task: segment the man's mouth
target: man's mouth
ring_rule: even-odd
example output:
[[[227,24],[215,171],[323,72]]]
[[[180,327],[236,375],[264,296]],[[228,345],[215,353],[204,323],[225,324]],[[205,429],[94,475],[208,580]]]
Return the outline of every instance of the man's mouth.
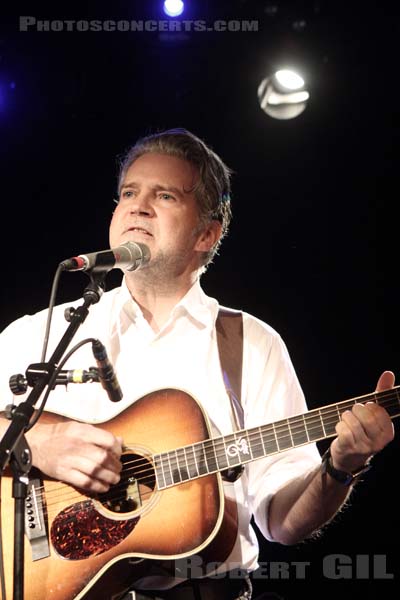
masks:
[[[147,230],[143,228],[139,227],[130,227],[128,231],[130,231],[142,233],[149,236],[152,236],[152,234]]]

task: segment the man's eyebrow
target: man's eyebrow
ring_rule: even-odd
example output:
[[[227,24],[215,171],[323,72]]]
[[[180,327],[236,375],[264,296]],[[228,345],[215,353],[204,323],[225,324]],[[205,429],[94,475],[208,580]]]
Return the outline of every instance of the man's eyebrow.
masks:
[[[166,191],[171,192],[181,197],[184,195],[184,192],[178,188],[168,185],[157,184],[152,187],[156,191]]]
[[[134,183],[135,182],[132,182],[128,183],[123,183],[120,188],[121,190],[126,188],[130,188],[139,187],[138,184]]]
[[[181,197],[185,196],[184,195],[184,192],[178,188],[175,187],[170,185],[155,184],[155,185],[151,186],[154,191],[166,191],[171,192]],[[130,188],[139,188],[140,186],[138,183],[134,182],[127,182],[123,184],[122,183],[120,190],[122,191],[123,189]]]

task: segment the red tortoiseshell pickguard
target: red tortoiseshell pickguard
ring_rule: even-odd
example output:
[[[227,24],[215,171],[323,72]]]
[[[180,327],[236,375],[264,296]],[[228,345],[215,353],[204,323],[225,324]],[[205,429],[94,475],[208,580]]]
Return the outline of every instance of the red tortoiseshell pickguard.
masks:
[[[132,532],[140,517],[123,520],[115,520],[106,518],[97,511],[90,500],[71,505],[59,513],[52,523],[50,535],[53,546],[57,553],[64,558],[72,560],[80,560],[103,553],[121,542]]]

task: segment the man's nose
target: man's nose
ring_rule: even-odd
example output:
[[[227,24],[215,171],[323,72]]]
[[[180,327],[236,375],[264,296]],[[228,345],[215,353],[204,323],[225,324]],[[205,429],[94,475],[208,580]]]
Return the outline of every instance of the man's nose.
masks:
[[[154,216],[154,211],[151,193],[141,192],[135,196],[132,200],[130,204],[130,210],[131,214],[138,214],[148,216]]]

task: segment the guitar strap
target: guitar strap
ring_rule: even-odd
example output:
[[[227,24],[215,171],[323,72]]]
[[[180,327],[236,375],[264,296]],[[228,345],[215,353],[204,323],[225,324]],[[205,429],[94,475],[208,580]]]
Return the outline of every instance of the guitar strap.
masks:
[[[243,356],[243,316],[241,311],[230,309],[224,307],[219,309],[218,315],[216,321],[217,340],[221,369],[225,387],[231,403],[236,430],[244,429],[244,413],[241,401],[242,368]],[[231,482],[236,481],[241,475],[244,469],[243,465],[235,467],[231,467],[221,473],[224,480]]]
[[[216,321],[217,340],[221,367],[224,382],[226,390],[231,402],[233,415],[235,420],[236,430],[244,429],[244,413],[241,401],[242,370],[243,354],[243,316],[241,311],[230,309],[223,307],[219,311]]]

